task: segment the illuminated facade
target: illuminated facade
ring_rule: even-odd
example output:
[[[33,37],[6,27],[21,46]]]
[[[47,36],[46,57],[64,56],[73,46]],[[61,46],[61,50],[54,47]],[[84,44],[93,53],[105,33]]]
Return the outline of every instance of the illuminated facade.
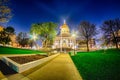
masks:
[[[75,48],[76,43],[75,45],[76,41],[75,37],[72,37],[71,33],[70,35],[70,30],[68,26],[64,20],[64,24],[60,27],[60,34],[57,36],[56,37],[54,41],[53,48],[58,49],[63,48],[61,49],[66,49],[67,48],[71,49]]]

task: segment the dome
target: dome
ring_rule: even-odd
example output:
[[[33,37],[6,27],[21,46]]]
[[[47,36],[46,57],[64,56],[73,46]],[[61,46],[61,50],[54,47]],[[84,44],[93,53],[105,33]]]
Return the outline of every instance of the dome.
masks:
[[[68,28],[69,29],[68,25],[66,23],[62,25],[61,28]]]
[[[64,20],[64,24],[60,27],[61,29],[61,34],[65,34],[69,35],[70,33],[69,27],[68,26]]]

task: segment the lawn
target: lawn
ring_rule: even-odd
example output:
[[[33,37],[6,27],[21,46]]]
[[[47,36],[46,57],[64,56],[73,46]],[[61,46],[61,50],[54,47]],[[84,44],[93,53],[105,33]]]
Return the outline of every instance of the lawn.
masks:
[[[120,50],[112,49],[108,49],[110,50],[102,50],[90,52],[78,52],[78,54],[74,56],[71,56],[72,59],[81,75],[83,79],[84,80],[120,80]]]
[[[34,50],[24,49],[17,48],[7,47],[0,46],[0,54],[36,54],[45,53],[43,52],[38,50]]]

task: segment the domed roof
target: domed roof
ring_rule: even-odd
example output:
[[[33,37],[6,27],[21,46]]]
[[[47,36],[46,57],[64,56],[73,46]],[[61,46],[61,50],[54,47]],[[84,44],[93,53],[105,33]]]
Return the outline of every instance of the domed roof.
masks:
[[[65,20],[64,19],[64,24],[60,27],[63,28],[69,29],[68,25],[67,25]]]
[[[59,28],[61,28],[60,35],[61,35],[64,36],[62,35],[69,36],[70,35],[70,31],[68,26],[64,20],[64,24]]]
[[[69,28],[67,24],[65,23],[60,27],[63,28]]]

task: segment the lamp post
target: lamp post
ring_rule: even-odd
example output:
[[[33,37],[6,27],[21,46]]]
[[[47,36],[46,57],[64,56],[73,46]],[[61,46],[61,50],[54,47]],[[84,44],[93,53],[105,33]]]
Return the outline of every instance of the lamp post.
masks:
[[[74,51],[74,55],[75,55],[75,51],[76,41],[76,37],[77,35],[75,31],[73,31],[72,36],[74,39],[73,47]]]
[[[36,35],[33,35],[33,39],[34,41],[38,38],[37,37]]]
[[[31,39],[33,40],[33,43],[34,45],[37,38],[37,35],[33,33],[33,35],[31,35]]]

